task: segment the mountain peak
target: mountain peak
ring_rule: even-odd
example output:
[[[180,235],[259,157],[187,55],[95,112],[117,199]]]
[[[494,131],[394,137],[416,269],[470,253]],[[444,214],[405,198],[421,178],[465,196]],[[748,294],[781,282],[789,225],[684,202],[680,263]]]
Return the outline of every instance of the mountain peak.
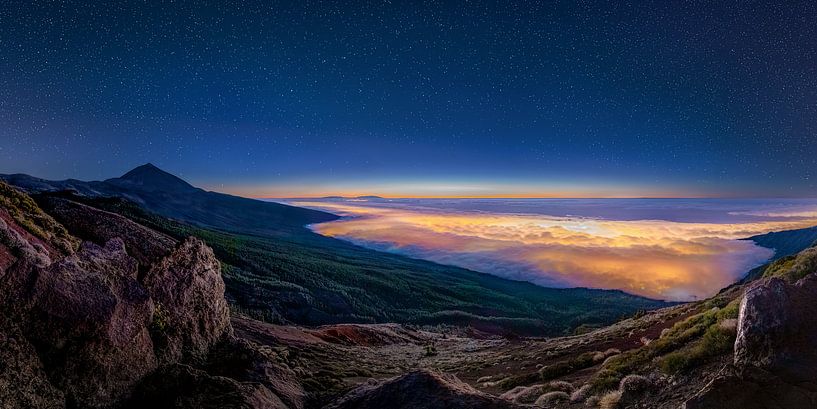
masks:
[[[183,192],[195,190],[197,189],[180,178],[159,168],[151,163],[147,163],[133,169],[122,176],[118,178],[108,180],[108,182],[133,187],[137,187],[143,190],[152,191]]]

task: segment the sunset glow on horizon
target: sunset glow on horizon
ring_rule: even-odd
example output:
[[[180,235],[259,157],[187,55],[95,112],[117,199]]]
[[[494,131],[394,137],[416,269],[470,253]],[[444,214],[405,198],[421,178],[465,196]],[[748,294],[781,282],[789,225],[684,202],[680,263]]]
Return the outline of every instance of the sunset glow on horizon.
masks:
[[[741,239],[766,232],[800,228],[817,224],[815,217],[738,223],[683,223],[660,220],[617,221],[594,218],[476,212],[415,208],[389,208],[372,206],[366,202],[322,202],[294,201],[295,205],[325,210],[345,217],[339,220],[311,226],[320,234],[350,241],[364,246],[463,267],[508,278],[533,282],[545,286],[617,289],[653,298],[680,301],[699,299],[712,295],[773,255],[773,251]]]
[[[644,184],[588,181],[578,183],[568,181],[534,182],[502,181],[455,181],[445,182],[423,181],[385,181],[323,182],[309,180],[296,183],[260,183],[249,185],[224,185],[204,184],[207,189],[245,197],[286,199],[293,198],[318,198],[334,196],[349,198],[364,196],[377,196],[390,199],[407,198],[423,199],[438,198],[516,198],[520,199],[535,198],[698,198],[747,197],[746,192],[714,191],[684,186],[653,186]]]

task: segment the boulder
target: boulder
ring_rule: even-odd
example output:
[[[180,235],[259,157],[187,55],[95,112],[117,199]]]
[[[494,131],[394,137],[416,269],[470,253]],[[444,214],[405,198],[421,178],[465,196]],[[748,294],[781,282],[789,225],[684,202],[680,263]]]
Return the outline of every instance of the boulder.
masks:
[[[156,305],[156,315],[152,333],[156,344],[157,354],[161,363],[172,363],[187,359],[198,359],[206,355],[210,347],[232,332],[229,320],[229,310],[224,295],[224,283],[221,277],[220,264],[209,247],[200,240],[190,237],[178,245],[170,254],[154,265],[144,275],[142,282]]]
[[[138,381],[156,368],[156,360],[148,328],[154,309],[153,303],[145,290],[136,280],[137,262],[126,254],[123,241],[114,239],[102,247],[86,241],[78,253],[54,263],[44,270],[40,271],[33,288],[33,306],[24,332],[39,352],[50,378],[79,407],[105,407],[127,396]]]
[[[762,279],[747,289],[740,306],[737,334],[734,350],[734,363],[725,368],[697,394],[685,403],[685,409],[721,408],[725,409],[780,408],[804,409],[817,407],[817,302],[817,274],[809,274],[792,285],[777,277]]]
[[[325,407],[325,409],[378,409],[382,408],[399,409],[459,409],[463,408],[478,409],[517,409],[523,407],[509,401],[477,391],[454,376],[425,370],[417,370],[407,374],[381,382],[372,382],[359,386],[341,398]]]
[[[817,275],[811,274],[791,285],[779,278],[773,278],[761,281],[749,288],[741,302],[734,359],[736,368],[757,367],[774,373],[792,382],[806,382],[817,383],[817,302]]]

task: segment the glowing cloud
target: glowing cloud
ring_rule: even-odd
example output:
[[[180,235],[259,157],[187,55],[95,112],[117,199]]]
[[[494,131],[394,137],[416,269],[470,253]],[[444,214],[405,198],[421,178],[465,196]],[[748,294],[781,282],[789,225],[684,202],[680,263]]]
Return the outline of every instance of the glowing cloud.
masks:
[[[295,202],[296,205],[324,209],[347,217],[340,220],[312,226],[320,234],[343,239],[365,246],[472,269],[514,279],[525,280],[547,286],[576,286],[617,289],[654,298],[673,300],[690,300],[709,296],[736,280],[744,273],[771,257],[773,252],[741,238],[770,231],[798,228],[817,224],[815,220],[777,221],[727,224],[705,223],[683,223],[653,220],[633,221],[616,221],[599,219],[450,211],[418,208],[413,209],[373,207],[365,203]]]

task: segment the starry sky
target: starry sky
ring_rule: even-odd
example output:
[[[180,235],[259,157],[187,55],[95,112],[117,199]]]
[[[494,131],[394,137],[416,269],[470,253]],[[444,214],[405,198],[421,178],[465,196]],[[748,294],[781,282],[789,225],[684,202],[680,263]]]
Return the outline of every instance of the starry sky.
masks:
[[[700,196],[817,197],[817,2],[613,1],[609,2],[301,1],[286,2],[248,1],[4,2],[0,7],[0,173],[26,173],[52,179],[102,179],[117,176],[147,161],[205,188],[257,197],[286,197],[337,194],[378,194],[390,196],[572,196],[583,197]]]

